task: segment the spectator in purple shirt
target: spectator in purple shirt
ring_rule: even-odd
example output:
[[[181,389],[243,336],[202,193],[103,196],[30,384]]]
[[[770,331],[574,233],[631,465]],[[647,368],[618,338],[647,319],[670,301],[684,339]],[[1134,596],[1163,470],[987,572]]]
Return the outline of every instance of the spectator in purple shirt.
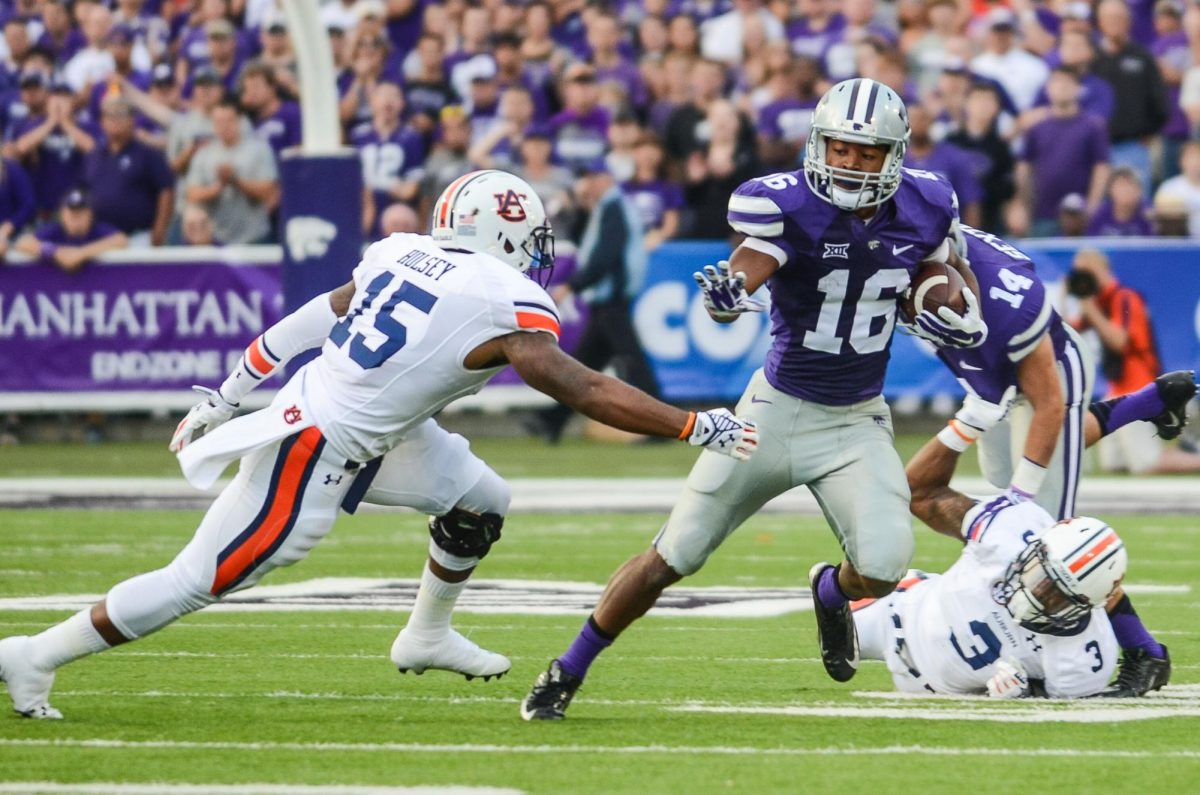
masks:
[[[1109,142],[1104,120],[1080,110],[1078,102],[1080,87],[1078,75],[1072,70],[1060,67],[1052,72],[1046,86],[1051,103],[1049,117],[1031,128],[1022,138],[1022,148],[1016,174],[1018,204],[1010,214],[1009,225],[1017,235],[1049,236],[1057,233],[1056,209],[1062,198],[1072,192],[1087,196],[1087,208],[1094,209],[1099,203],[1109,176]]]
[[[819,66],[815,60],[806,57],[791,60],[772,74],[767,83],[773,99],[759,110],[757,128],[759,152],[765,166],[773,169],[792,170],[797,167],[811,126],[812,112],[819,99],[817,84],[820,79]]]
[[[620,84],[624,90],[627,104],[637,111],[643,110],[648,102],[648,94],[640,73],[634,63],[623,56],[620,50],[622,39],[622,31],[618,20],[613,16],[601,13],[592,16],[587,29],[587,38],[591,53],[590,61],[595,68],[597,81],[614,81]]]
[[[1160,0],[1155,7],[1154,24],[1157,36],[1150,45],[1150,52],[1155,58],[1167,89],[1169,113],[1168,121],[1161,131],[1163,138],[1163,149],[1160,161],[1160,177],[1164,180],[1179,174],[1179,155],[1184,141],[1188,138],[1190,124],[1180,102],[1182,81],[1193,61],[1188,36],[1183,30],[1182,9],[1172,0]]]
[[[1079,74],[1081,87],[1080,104],[1082,110],[1106,119],[1113,113],[1115,98],[1111,85],[1093,73],[1092,68],[1096,55],[1095,46],[1089,35],[1074,31],[1067,31],[1062,36],[1058,51],[1060,58],[1060,66],[1068,68]],[[1044,85],[1035,97],[1033,109],[1022,114],[1021,121],[1025,129],[1046,117],[1050,103]]]
[[[378,36],[367,38],[358,38],[354,43],[349,68],[339,77],[338,84],[341,97],[339,104],[339,114],[344,127],[351,129],[369,120],[371,116],[370,105],[370,95],[377,84],[386,79],[385,66],[390,45],[385,37]]]
[[[422,19],[427,0],[389,0],[387,18],[387,34],[395,51],[407,53],[413,48],[422,31]]]
[[[983,196],[982,187],[975,175],[970,158],[966,152],[953,144],[945,141],[935,142],[930,134],[934,116],[926,106],[912,103],[909,107],[910,138],[904,165],[908,167],[941,174],[950,182],[958,199],[961,219],[969,225],[978,228],[982,221],[981,203]]]
[[[838,10],[839,4],[831,0],[797,0],[797,14],[787,27],[787,35],[791,43],[793,52],[797,55],[816,59],[824,65],[826,55],[831,46],[840,40],[841,34],[846,25],[846,19]]]
[[[683,195],[680,186],[665,179],[665,153],[660,140],[651,133],[643,133],[634,147],[635,172],[633,179],[622,184],[622,189],[641,218],[644,233],[643,244],[647,252],[653,251],[664,242],[675,237],[680,229],[680,212],[683,207]]]
[[[188,77],[184,84],[183,95],[190,98],[193,84],[193,76],[201,67],[207,67],[216,72],[227,92],[235,92],[242,62],[238,49],[237,31],[227,19],[220,18],[209,22],[204,27],[205,40],[207,44],[207,59],[189,69]]]
[[[37,46],[45,48],[52,53],[59,64],[65,64],[80,50],[86,46],[86,41],[82,33],[73,26],[68,4],[63,0],[45,0],[42,6],[41,22],[44,31],[37,41]]]
[[[372,192],[376,213],[380,213],[388,206],[397,201],[413,203],[417,202],[426,154],[422,135],[404,125],[404,98],[400,87],[392,82],[380,82],[373,90],[371,98],[372,122],[357,129],[351,134],[351,143],[359,152],[363,170],[364,185]],[[372,221],[372,228],[377,231],[378,214]]]
[[[463,11],[460,34],[461,38],[460,49],[447,55],[445,65],[451,84],[460,98],[465,99],[469,96],[471,80],[475,73],[473,68],[476,61],[482,59],[493,61],[491,53],[491,28],[490,15],[487,9],[482,7],[470,7]]]
[[[250,117],[256,133],[260,138],[269,144],[278,159],[284,149],[299,145],[301,141],[301,119],[299,106],[294,102],[282,100],[275,77],[275,71],[265,63],[253,61],[244,68],[240,79],[241,91],[240,98],[242,106]]]
[[[51,88],[51,93],[46,103],[44,113],[32,114],[17,127],[14,148],[17,155],[28,168],[33,179],[41,210],[48,212],[57,207],[65,193],[80,180],[84,158],[95,146],[95,129],[77,120],[73,108],[73,95],[69,86],[57,82]]]
[[[511,171],[518,158],[519,147],[525,131],[535,119],[533,101],[528,90],[522,86],[507,88],[500,97],[498,113],[493,124],[478,140],[474,141],[468,154],[473,165],[481,169],[499,169]]]
[[[107,37],[108,50],[113,62],[113,71],[105,78],[93,84],[89,92],[87,107],[89,120],[95,123],[100,117],[101,104],[106,98],[124,95],[124,85],[129,84],[144,91],[149,88],[151,81],[151,74],[134,69],[132,57],[134,39],[132,30],[122,24],[112,28]]]
[[[594,67],[582,62],[576,62],[566,68],[561,84],[565,108],[550,119],[549,124],[555,140],[554,152],[556,161],[569,168],[581,167],[603,157],[607,149],[608,111],[598,104],[599,99]]]
[[[69,273],[77,271],[103,252],[126,247],[128,243],[127,238],[119,229],[95,220],[90,199],[84,190],[76,188],[68,191],[63,198],[60,219],[41,226],[33,234],[22,236],[15,245],[17,250],[56,266]]]
[[[17,161],[5,158],[0,163],[0,259],[6,256],[12,236],[24,228],[33,218],[37,208],[32,183],[28,174]]]
[[[163,153],[136,140],[133,108],[128,101],[120,97],[113,97],[102,103],[101,124],[105,140],[87,156],[84,173],[98,220],[116,227],[129,236],[133,246],[164,245],[174,206],[174,176]]]
[[[526,7],[521,53],[526,72],[535,85],[545,90],[553,85],[553,76],[560,70],[567,55],[564,49],[559,46],[552,37],[552,27],[553,13],[548,3],[539,0],[535,0]]]
[[[1140,178],[1136,172],[1126,167],[1113,169],[1107,188],[1106,198],[1088,220],[1087,234],[1093,236],[1150,236],[1154,234],[1148,205],[1144,197]]]

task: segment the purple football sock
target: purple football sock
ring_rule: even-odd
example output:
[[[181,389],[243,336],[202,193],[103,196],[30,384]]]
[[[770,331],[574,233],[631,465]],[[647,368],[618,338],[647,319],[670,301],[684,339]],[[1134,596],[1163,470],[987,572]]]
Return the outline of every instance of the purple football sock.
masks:
[[[1118,603],[1109,614],[1109,619],[1119,645],[1123,650],[1134,649],[1142,649],[1157,658],[1165,657],[1165,651],[1162,645],[1157,642],[1142,622],[1126,595]]]
[[[579,633],[566,652],[558,658],[559,665],[568,673],[581,678],[585,676],[590,666],[597,656],[613,642],[614,638],[603,632],[595,622],[593,617],[589,616]]]
[[[1097,402],[1090,409],[1100,422],[1102,432],[1105,436],[1134,421],[1149,420],[1163,413],[1166,409],[1155,384],[1151,383],[1139,390],[1128,395]]]
[[[838,567],[831,567],[824,570],[819,576],[815,595],[826,608],[838,608],[849,602],[848,598],[839,585],[837,576],[838,572]]]

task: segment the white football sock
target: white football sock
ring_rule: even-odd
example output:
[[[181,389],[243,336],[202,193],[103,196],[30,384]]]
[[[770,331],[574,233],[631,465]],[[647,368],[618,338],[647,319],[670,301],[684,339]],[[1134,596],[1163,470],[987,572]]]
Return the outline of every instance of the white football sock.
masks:
[[[79,612],[62,622],[31,638],[29,643],[30,661],[36,668],[48,673],[67,663],[88,655],[108,649],[110,645],[103,639],[93,626],[89,608]]]
[[[466,585],[466,580],[456,583],[447,583],[433,574],[427,561],[422,575],[421,582],[412,613],[406,627],[410,633],[430,638],[440,637],[449,631],[451,614],[459,597]]]

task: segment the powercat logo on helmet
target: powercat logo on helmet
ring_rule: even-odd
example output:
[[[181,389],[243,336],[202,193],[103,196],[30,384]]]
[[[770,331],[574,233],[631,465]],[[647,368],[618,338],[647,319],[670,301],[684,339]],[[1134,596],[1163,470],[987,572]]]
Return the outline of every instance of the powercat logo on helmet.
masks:
[[[518,222],[525,221],[527,217],[526,211],[521,200],[526,198],[525,194],[518,194],[514,189],[509,189],[502,193],[493,194],[499,204],[497,212],[500,217],[511,222]]]

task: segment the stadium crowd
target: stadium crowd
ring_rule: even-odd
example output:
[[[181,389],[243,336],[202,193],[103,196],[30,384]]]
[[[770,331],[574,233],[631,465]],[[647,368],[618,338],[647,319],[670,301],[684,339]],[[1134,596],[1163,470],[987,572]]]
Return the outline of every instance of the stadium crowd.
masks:
[[[729,235],[724,206],[733,188],[750,176],[799,167],[815,101],[831,83],[856,74],[874,78],[898,90],[909,105],[913,131],[907,165],[945,173],[956,187],[964,220],[987,230],[1011,235],[1200,235],[1200,7],[1176,1],[877,0],[448,0],[324,0],[319,11],[334,50],[345,142],[360,151],[365,187],[364,233],[417,229],[432,201],[453,178],[472,168],[506,168],[527,179],[544,196],[563,236],[583,229],[575,178],[602,160],[638,210],[648,250],[673,237],[720,238]],[[4,138],[0,199],[0,250],[32,233],[19,248],[51,256],[120,234],[119,245],[237,244],[273,241],[280,153],[301,140],[296,61],[278,0],[6,0],[0,42],[0,124]],[[64,208],[95,216],[70,234],[46,225]]]

